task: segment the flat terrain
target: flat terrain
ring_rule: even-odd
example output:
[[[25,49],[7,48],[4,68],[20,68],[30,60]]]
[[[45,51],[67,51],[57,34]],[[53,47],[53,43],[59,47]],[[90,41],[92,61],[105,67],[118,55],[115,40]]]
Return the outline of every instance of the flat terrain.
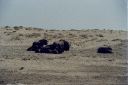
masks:
[[[7,28],[1,28],[0,31],[0,83],[1,85],[12,84],[16,84],[14,85],[20,84],[31,85],[128,85],[128,75],[127,70],[128,64],[127,57],[127,50],[128,42],[126,38],[126,36],[127,32],[123,31],[103,30],[97,30],[99,29],[91,30],[47,30],[21,27],[9,28],[5,27]],[[50,44],[51,43],[56,40],[63,39],[67,40],[71,43],[71,47],[70,51],[65,52],[62,54],[51,54],[39,53],[29,52],[25,50],[30,46],[31,46],[32,42],[43,38],[48,39]],[[98,47],[103,45],[107,45],[111,46],[113,50],[113,54],[100,54],[96,52]]]

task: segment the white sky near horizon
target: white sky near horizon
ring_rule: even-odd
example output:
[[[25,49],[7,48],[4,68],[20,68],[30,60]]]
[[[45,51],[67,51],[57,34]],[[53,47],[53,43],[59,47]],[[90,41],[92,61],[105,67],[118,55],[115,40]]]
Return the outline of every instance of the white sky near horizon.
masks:
[[[125,30],[127,27],[127,0],[0,0],[0,26],[7,26],[5,25],[12,26],[27,26],[44,28],[49,29],[121,29]]]

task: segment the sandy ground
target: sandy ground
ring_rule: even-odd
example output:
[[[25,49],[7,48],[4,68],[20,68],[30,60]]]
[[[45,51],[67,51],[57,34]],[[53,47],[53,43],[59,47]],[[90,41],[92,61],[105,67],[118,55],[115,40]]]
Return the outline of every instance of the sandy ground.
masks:
[[[128,75],[127,70],[128,64],[127,57],[127,48],[128,42],[126,36],[127,32],[123,31],[105,30],[100,30],[96,29],[90,30],[49,30],[38,29],[21,27],[9,28],[1,27],[0,30],[0,84],[2,85],[11,84],[18,85],[22,84],[29,85],[80,85],[128,85]],[[43,38],[48,39],[50,44],[54,41],[61,39],[65,39],[69,41],[71,45],[71,47],[70,51],[65,52],[62,54],[49,54],[39,53],[29,52],[25,50],[32,44],[32,42]],[[113,49],[113,54],[100,54],[96,52],[97,48],[103,45],[110,45]]]

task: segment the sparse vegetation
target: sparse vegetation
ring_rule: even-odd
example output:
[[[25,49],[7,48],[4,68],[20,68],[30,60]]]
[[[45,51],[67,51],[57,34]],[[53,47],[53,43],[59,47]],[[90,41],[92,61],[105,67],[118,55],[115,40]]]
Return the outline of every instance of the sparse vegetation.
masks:
[[[24,36],[24,35],[20,33],[18,36]]]
[[[110,30],[110,33],[114,32],[112,31],[114,30]]]
[[[109,41],[106,39],[101,39],[99,40],[95,41],[98,42]]]
[[[80,34],[82,35],[78,35],[83,38],[88,38],[88,35],[84,34]]]
[[[80,30],[74,29],[69,30],[72,31],[78,31]]]
[[[103,34],[96,34],[96,36],[100,37],[104,37]]]
[[[114,39],[111,41],[121,41],[121,39]]]
[[[26,30],[33,30],[29,27],[28,27],[26,28],[24,29]]]
[[[39,33],[34,33],[30,34],[26,34],[25,36],[28,38],[36,38],[41,36],[41,34]]]
[[[76,37],[76,35],[71,33],[70,33],[67,35],[71,38]]]
[[[5,28],[10,28],[10,26],[5,26]]]
[[[17,26],[12,27],[15,29],[13,30],[17,30],[21,29]]]
[[[59,38],[64,37],[62,35],[56,34],[53,35],[53,34],[44,33],[44,38],[49,40]]]
[[[17,31],[13,31],[11,32],[15,32]]]
[[[13,37],[9,40],[20,40],[22,39],[18,36],[14,36],[16,37]]]

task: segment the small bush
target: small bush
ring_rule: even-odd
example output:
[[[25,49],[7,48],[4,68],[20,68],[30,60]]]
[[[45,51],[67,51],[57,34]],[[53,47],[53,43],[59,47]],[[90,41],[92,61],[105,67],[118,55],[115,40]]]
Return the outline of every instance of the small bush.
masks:
[[[96,36],[101,37],[105,37],[101,34],[97,34]]]
[[[13,33],[17,31],[12,31]]]
[[[10,28],[10,26],[5,26],[5,28]]]
[[[17,26],[12,27],[15,29],[13,30],[17,30],[21,29]]]
[[[71,38],[74,37],[78,37],[74,34],[70,33],[68,34],[70,38],[71,36]]]
[[[121,41],[121,39],[114,39],[111,41]]]
[[[19,34],[18,36],[25,36],[23,34]]]
[[[33,30],[29,27],[28,27],[26,28],[24,29],[26,30]]]

